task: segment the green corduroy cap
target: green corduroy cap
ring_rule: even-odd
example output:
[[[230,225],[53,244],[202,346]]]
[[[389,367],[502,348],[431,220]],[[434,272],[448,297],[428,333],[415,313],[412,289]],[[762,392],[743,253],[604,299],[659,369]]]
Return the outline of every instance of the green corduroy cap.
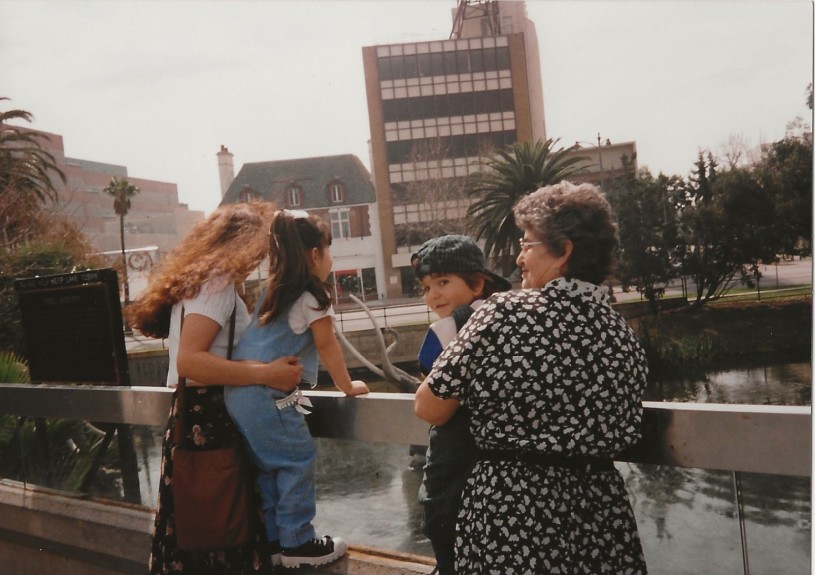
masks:
[[[486,259],[482,251],[471,237],[461,235],[448,235],[428,240],[411,256],[411,264],[418,279],[434,273],[462,273],[479,272],[485,274],[500,291],[505,291],[511,289],[511,283],[488,269]]]

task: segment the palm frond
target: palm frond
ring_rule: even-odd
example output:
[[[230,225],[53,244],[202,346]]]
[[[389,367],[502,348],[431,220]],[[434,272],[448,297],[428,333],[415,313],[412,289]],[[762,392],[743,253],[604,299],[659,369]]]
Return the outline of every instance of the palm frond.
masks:
[[[26,360],[20,356],[12,352],[0,352],[0,383],[30,383],[30,376]]]
[[[110,182],[102,191],[114,198],[114,210],[116,214],[123,217],[127,215],[131,206],[130,198],[140,193],[140,189],[132,184],[125,178],[113,177]]]
[[[30,195],[41,201],[56,199],[57,193],[52,177],[55,177],[64,183],[67,179],[57,164],[54,156],[42,147],[41,140],[48,140],[48,135],[5,124],[8,119],[23,119],[30,122],[32,115],[22,110],[13,110],[0,113],[0,193],[15,191]]]
[[[517,201],[541,187],[553,184],[585,171],[580,165],[589,158],[574,155],[574,146],[567,149],[554,149],[559,140],[545,140],[517,142],[509,146],[495,151],[482,162],[482,169],[471,177],[468,183],[468,193],[474,200],[467,210],[468,225],[476,239],[484,239],[486,255],[504,262],[505,274],[515,256],[520,232],[514,222],[512,210]]]

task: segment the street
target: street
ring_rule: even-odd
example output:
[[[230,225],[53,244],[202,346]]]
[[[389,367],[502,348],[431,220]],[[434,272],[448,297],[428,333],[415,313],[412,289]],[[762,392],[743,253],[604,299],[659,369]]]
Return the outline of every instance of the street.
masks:
[[[791,286],[812,285],[812,258],[805,258],[792,261],[782,261],[777,264],[768,266],[761,266],[760,271],[762,275],[760,279],[760,286],[761,290],[777,289]],[[618,302],[644,299],[639,293],[633,289],[627,293],[623,292],[619,287],[615,285],[613,294]],[[681,296],[682,292],[681,280],[676,279],[666,290],[666,297]],[[695,297],[694,284],[690,281],[687,286],[688,293],[690,298]]]
[[[762,276],[760,286],[763,291],[791,286],[812,285],[812,257],[791,261],[781,261],[777,265],[763,266],[760,270]],[[392,327],[433,321],[438,318],[434,313],[430,312],[426,305],[417,299],[415,303],[400,303],[396,305],[382,305],[384,302],[368,302],[369,309],[380,327]],[[340,330],[344,332],[358,331],[372,328],[372,323],[367,314],[361,309],[351,307],[337,313],[337,323]],[[618,302],[642,300],[642,296],[635,290],[624,292],[618,286],[614,286],[614,296]],[[681,281],[676,279],[666,291],[666,297],[682,295]],[[694,293],[693,284],[689,282],[688,289],[690,294]]]

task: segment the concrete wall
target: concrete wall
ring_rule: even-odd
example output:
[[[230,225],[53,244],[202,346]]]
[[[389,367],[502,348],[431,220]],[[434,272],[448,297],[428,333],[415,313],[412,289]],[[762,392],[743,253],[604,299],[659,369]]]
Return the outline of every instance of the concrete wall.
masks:
[[[116,503],[89,501],[4,480],[0,484],[0,572],[9,575],[75,574],[90,575],[145,575],[151,537],[152,513],[145,508]]]
[[[129,361],[131,385],[138,386],[161,386],[165,384],[168,364],[168,351],[164,350],[129,352]],[[398,341],[390,357],[392,363],[407,364],[416,363],[418,351],[428,328],[427,323],[398,327]],[[350,343],[365,357],[378,366],[382,366],[382,360],[374,330],[364,330],[344,334]],[[347,366],[351,369],[366,367],[351,354],[343,348]],[[386,345],[390,345],[394,340],[392,334],[386,333],[385,338]]]
[[[0,572],[4,575],[145,575],[150,552],[153,513],[150,509],[122,504],[86,500],[3,480],[0,484]],[[353,547],[347,555],[336,562],[319,568],[300,568],[297,575],[342,574],[373,575],[431,574],[434,562],[430,558],[386,550]]]
[[[129,360],[131,385],[145,386],[164,385],[167,371],[168,354],[167,350],[129,353]],[[396,328],[398,339],[390,356],[391,362],[395,364],[416,365],[418,352],[429,325],[425,322],[409,325],[402,325]],[[347,340],[366,358],[380,368],[383,362],[374,329],[370,329],[343,333]],[[615,305],[615,309],[624,317],[629,320],[652,313],[649,301],[633,301]],[[660,309],[665,310],[687,306],[686,298],[670,298],[659,301]],[[343,347],[346,363],[350,370],[365,367],[358,359]],[[386,332],[384,336],[386,345],[390,345],[394,340],[394,335]]]

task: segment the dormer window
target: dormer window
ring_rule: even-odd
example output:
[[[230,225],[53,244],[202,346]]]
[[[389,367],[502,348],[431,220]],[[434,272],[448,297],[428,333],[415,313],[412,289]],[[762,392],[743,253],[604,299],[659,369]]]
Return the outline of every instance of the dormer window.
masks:
[[[345,201],[345,189],[344,185],[340,182],[332,182],[328,187],[329,195],[329,199],[331,203],[341,203]]]
[[[259,199],[259,194],[254,190],[248,187],[242,189],[239,195],[239,201],[246,203]]]
[[[302,205],[302,188],[296,185],[292,185],[288,188],[287,195],[288,207],[296,207]]]

